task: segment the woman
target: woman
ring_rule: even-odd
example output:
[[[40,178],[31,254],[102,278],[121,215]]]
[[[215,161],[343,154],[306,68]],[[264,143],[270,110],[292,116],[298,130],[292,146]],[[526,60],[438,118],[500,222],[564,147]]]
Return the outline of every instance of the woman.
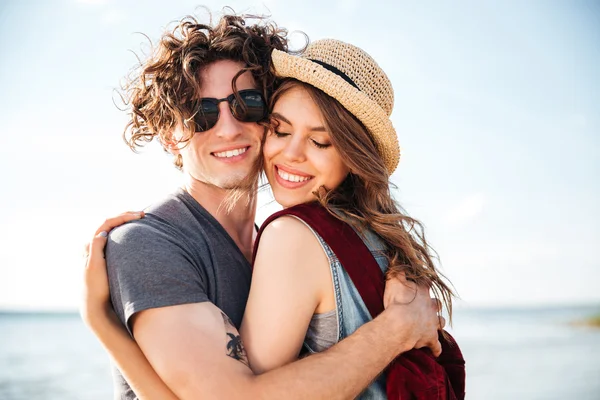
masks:
[[[389,79],[371,57],[359,48],[336,40],[322,40],[310,44],[301,57],[274,50],[272,57],[275,72],[283,80],[272,97],[270,127],[263,145],[263,168],[277,201],[285,208],[317,201],[338,218],[354,227],[382,270],[390,277],[403,272],[409,280],[430,285],[451,314],[452,291],[436,270],[419,222],[403,214],[391,197],[388,178],[397,166],[400,154],[395,131],[389,119],[393,106],[393,91]],[[327,242],[302,220],[292,216],[284,216],[263,227],[255,256],[252,284],[241,331],[250,364],[255,374],[272,369],[297,359],[303,347],[310,352],[323,351],[353,332],[371,317],[352,281]],[[162,384],[134,342],[104,343],[121,369],[126,370],[133,388]],[[87,280],[87,290],[99,292],[104,299],[106,315],[96,316],[93,331],[100,336],[108,329],[120,329],[109,323],[111,318],[106,281],[99,282]],[[272,247],[279,234],[294,238],[302,252],[302,260],[290,259]],[[386,398],[384,375],[362,393],[362,398]],[[95,243],[91,249],[91,253],[101,251]]]

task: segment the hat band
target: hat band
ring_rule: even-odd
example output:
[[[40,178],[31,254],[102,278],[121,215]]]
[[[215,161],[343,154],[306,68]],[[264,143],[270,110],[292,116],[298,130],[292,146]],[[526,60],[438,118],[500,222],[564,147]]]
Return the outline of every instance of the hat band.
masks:
[[[360,90],[360,88],[345,74],[341,71],[335,67],[331,65],[321,61],[313,59],[308,59],[311,61],[316,63],[320,65],[326,69],[334,73],[342,78],[348,83],[350,84],[357,89]]]

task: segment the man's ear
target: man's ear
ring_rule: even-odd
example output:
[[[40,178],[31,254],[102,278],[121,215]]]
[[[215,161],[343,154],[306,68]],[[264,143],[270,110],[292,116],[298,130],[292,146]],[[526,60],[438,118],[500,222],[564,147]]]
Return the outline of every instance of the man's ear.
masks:
[[[161,136],[161,141],[162,145],[166,151],[175,156],[180,155],[181,149],[187,145],[192,135],[187,127],[187,123],[184,121],[179,123],[176,127],[168,132],[164,132]]]
[[[163,139],[162,143],[164,148],[171,154],[176,156],[180,154],[179,142],[172,138],[167,138],[169,139]]]

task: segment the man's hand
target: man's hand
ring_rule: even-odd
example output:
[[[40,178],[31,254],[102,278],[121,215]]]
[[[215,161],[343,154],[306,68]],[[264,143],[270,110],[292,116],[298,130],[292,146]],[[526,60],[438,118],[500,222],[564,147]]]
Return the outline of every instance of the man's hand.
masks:
[[[428,286],[418,286],[413,282],[407,280],[403,273],[394,278],[387,280],[384,295],[384,306],[387,312],[393,312],[399,320],[398,336],[411,348],[419,348],[428,347],[437,358],[441,353],[441,345],[438,338],[438,330],[443,328],[445,321],[438,313],[442,307],[440,301],[430,297]]]

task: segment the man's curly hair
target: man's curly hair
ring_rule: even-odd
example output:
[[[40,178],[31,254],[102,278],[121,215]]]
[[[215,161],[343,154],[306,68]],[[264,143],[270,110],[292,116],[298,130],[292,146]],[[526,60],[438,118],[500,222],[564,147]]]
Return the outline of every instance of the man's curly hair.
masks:
[[[246,71],[250,71],[264,96],[268,99],[273,90],[275,80],[271,60],[272,48],[288,52],[287,37],[287,30],[279,28],[272,22],[257,16],[226,14],[215,24],[201,24],[195,17],[189,16],[181,19],[172,30],[165,32],[146,60],[141,62],[128,78],[122,87],[121,96],[125,104],[129,109],[129,119],[122,137],[133,151],[157,137],[165,149],[165,143],[169,142],[172,131],[180,124],[186,127],[187,135],[182,141],[188,141],[195,130],[192,117],[196,111],[195,106],[201,86],[200,71],[206,66],[218,60],[231,60],[244,63],[245,68],[236,75],[233,82],[234,92],[236,79]],[[182,168],[181,157],[175,157],[175,164],[178,169]]]

